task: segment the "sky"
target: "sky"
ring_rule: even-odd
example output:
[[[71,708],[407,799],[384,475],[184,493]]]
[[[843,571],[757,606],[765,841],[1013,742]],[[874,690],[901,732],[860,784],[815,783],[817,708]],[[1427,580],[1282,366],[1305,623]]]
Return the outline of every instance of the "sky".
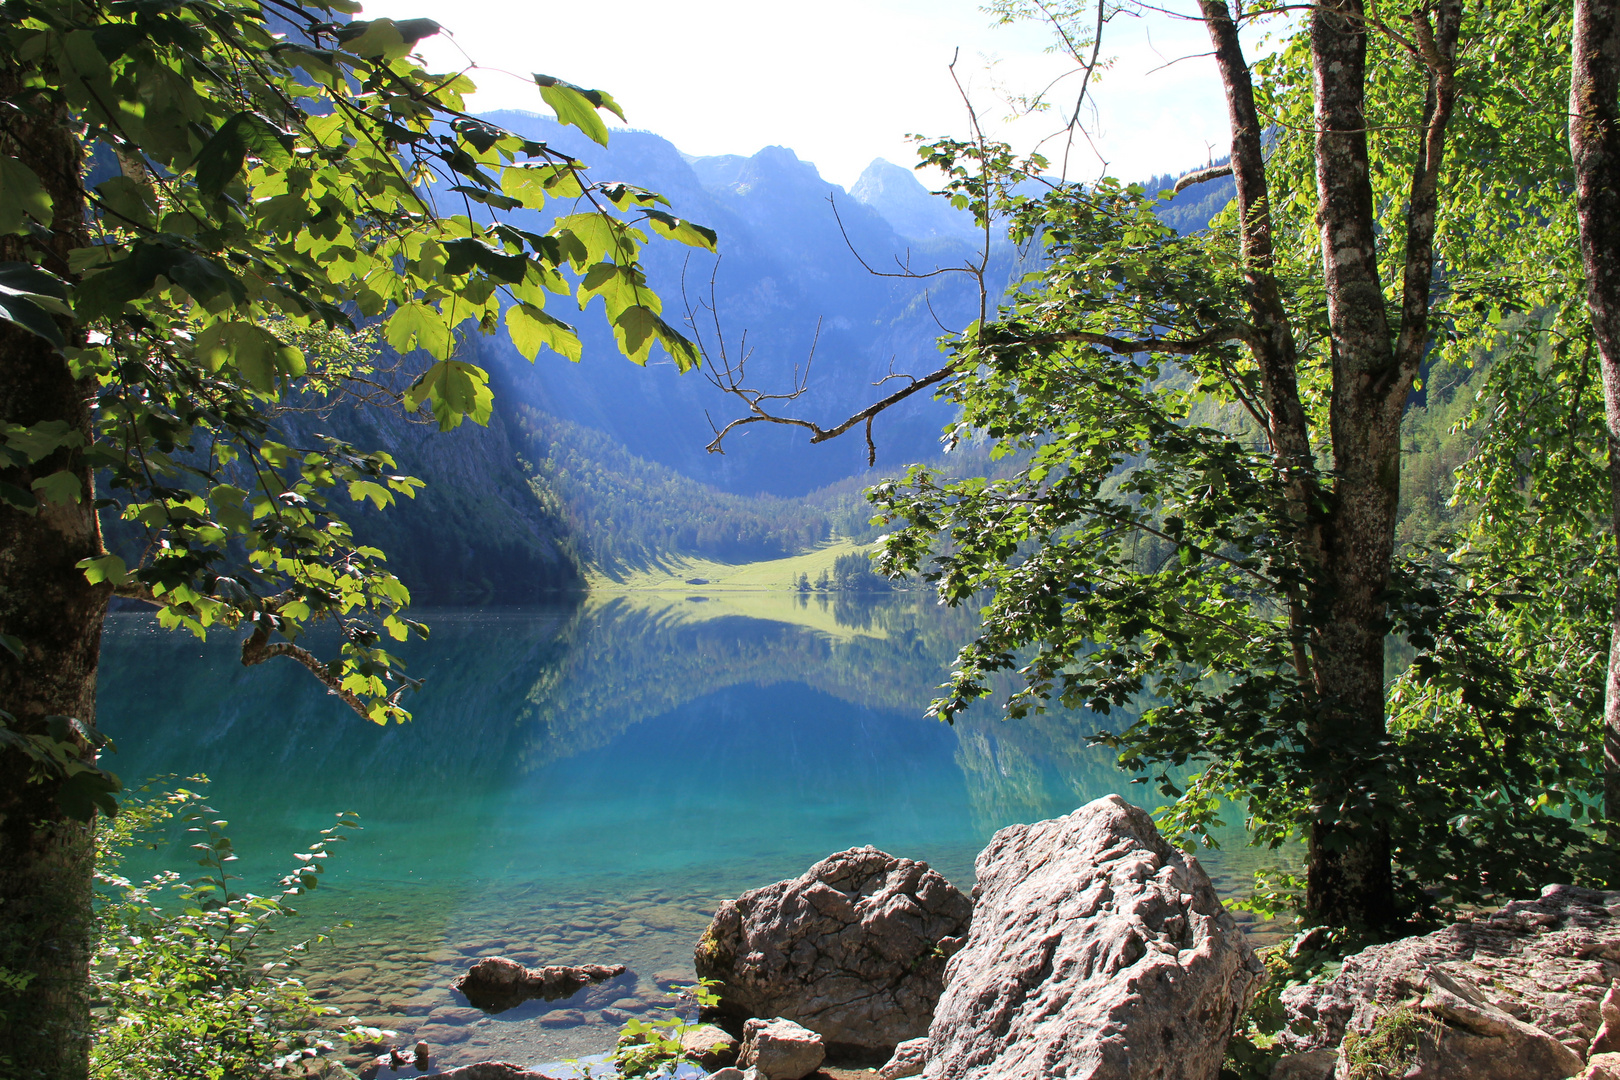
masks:
[[[848,188],[875,157],[910,167],[917,159],[909,134],[963,136],[968,130],[966,107],[948,69],[954,55],[958,77],[987,129],[1025,152],[1063,125],[1053,113],[1011,121],[1008,94],[1036,92],[1074,64],[1046,53],[1048,33],[1035,25],[996,26],[975,0],[821,0],[788,4],[769,0],[571,0],[367,0],[364,16],[431,17],[447,32],[421,43],[421,52],[436,71],[478,64],[473,111],[516,108],[545,111],[529,75],[537,71],[612,94],[625,111],[627,126],[658,133],[688,154],[751,154],[768,145],[786,146],[817,166],[823,177]],[[1105,32],[1102,53],[1113,65],[1092,87],[1096,110],[1088,115],[1092,145],[1078,144],[1070,157],[1069,178],[1090,180],[1105,173],[1128,181],[1194,168],[1228,152],[1225,107],[1204,30],[1197,22],[1156,14],[1143,18],[1116,18]],[[1053,97],[1072,109],[1078,79],[1060,81]],[[1061,156],[1061,141],[1049,144],[1048,157]]]

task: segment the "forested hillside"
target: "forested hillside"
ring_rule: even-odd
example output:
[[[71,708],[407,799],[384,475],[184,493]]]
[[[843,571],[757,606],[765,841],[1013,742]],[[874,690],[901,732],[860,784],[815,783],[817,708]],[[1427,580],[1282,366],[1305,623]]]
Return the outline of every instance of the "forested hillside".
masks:
[[[517,414],[515,449],[528,469],[537,500],[554,498],[564,511],[570,536],[583,558],[606,569],[641,565],[663,554],[686,554],[737,562],[778,558],[796,553],[829,537],[829,517],[807,500],[762,496],[741,496],[711,488],[666,466],[634,456],[617,440],[603,432],[522,407]]]

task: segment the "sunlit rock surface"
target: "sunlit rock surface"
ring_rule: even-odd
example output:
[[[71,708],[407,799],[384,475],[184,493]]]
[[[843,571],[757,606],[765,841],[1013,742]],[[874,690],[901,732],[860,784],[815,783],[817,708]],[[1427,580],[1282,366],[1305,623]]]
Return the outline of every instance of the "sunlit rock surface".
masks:
[[[1235,1022],[1259,977],[1262,967],[1197,861],[1166,844],[1145,812],[1110,794],[1062,818],[1001,829],[978,858],[973,924],[967,942],[948,964],[945,989],[929,1034],[924,1075],[929,1080],[1096,1080],[1153,1077],[1157,1080],[1214,1080]]]
[[[820,1033],[834,1054],[886,1057],[896,1044],[926,1033],[940,990],[946,955],[967,931],[973,905],[962,893],[924,863],[894,857],[869,846],[837,853],[814,865],[801,877],[750,891],[720,905],[694,954],[698,975],[720,981],[721,1014],[736,1017],[785,1017]]]

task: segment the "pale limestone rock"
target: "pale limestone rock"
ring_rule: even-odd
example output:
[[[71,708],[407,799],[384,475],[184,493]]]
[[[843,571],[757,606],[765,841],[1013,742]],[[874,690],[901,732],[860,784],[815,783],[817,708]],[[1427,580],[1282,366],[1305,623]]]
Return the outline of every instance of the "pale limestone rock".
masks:
[[[1588,1059],[1582,1072],[1578,1075],[1577,1080],[1620,1080],[1620,1053],[1604,1052],[1594,1054]]]
[[[1408,1080],[1435,1080],[1462,1076],[1470,1080],[1563,1080],[1580,1072],[1583,1062],[1577,1053],[1534,1024],[1524,1022],[1486,1001],[1477,989],[1438,970],[1429,970],[1424,976],[1419,1000],[1397,1007],[1410,1009],[1418,1017],[1420,1034],[1404,1076]],[[1350,1076],[1350,1032],[1368,1032],[1388,1010],[1374,1002],[1354,1011],[1338,1054],[1337,1075]]]
[[[739,1067],[756,1072],[761,1080],[800,1080],[819,1069],[826,1056],[823,1040],[819,1034],[789,1020],[778,1017],[773,1019],[751,1018],[745,1022],[743,1042],[737,1063]]]
[[[878,1072],[879,1080],[900,1080],[922,1074],[926,1062],[927,1038],[922,1037],[901,1043],[897,1046],[891,1058]]]
[[[903,860],[868,847],[830,855],[797,879],[775,883],[721,904],[694,952],[697,975],[719,980],[720,1014],[738,1018],[783,1016],[822,1034],[829,1051],[842,1056],[886,1057],[897,1043],[926,1034],[940,990],[946,958],[969,928],[972,903],[926,863]]]
[[[1290,988],[1282,996],[1289,1024],[1280,1041],[1293,1052],[1339,1047],[1347,1030],[1367,1031],[1380,1017],[1402,1007],[1413,1007],[1439,1024],[1408,1080],[1431,1080],[1444,1075],[1561,1080],[1580,1071],[1582,1059],[1597,1050],[1600,1030],[1612,1015],[1620,1031],[1620,996],[1610,998],[1620,970],[1620,893],[1550,885],[1538,900],[1514,902],[1488,918],[1458,923],[1434,933],[1370,948],[1347,958],[1338,976],[1327,983]]]
[[[706,1070],[716,1070],[733,1064],[738,1056],[737,1042],[729,1033],[714,1025],[700,1025],[683,1032],[681,1036],[682,1049],[687,1058],[697,1063]]]
[[[1139,1080],[1215,1080],[1230,1034],[1263,970],[1241,930],[1223,908],[1200,864],[1166,844],[1146,813],[1112,794],[1059,819],[1002,829],[978,858],[974,917],[967,943],[952,959],[930,1032],[924,1076],[931,1080]]]

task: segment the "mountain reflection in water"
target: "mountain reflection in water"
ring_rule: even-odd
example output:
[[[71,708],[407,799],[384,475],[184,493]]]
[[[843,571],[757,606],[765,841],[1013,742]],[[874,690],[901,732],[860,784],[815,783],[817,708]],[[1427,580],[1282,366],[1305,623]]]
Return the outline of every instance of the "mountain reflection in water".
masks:
[[[100,722],[120,748],[108,763],[130,785],[157,774],[208,775],[208,802],[228,820],[246,887],[264,890],[337,810],[358,811],[364,829],[337,851],[320,889],[302,906],[311,927],[353,921],[311,961],[310,982],[347,1013],[435,1044],[442,1065],[499,1057],[534,1063],[608,1048],[621,1019],[664,1004],[663,988],[691,975],[691,948],[719,899],[799,872],[829,852],[870,843],[899,856],[924,859],[966,890],[974,856],[997,827],[1059,815],[1109,791],[1146,796],[1115,768],[1110,752],[1085,745],[1103,718],[1062,714],[1004,723],[988,708],[949,727],[922,715],[972,626],[971,614],[941,609],[919,596],[713,596],[704,602],[634,594],[542,609],[426,612],[433,638],[403,650],[425,687],[407,702],[415,721],[386,729],[357,720],[294,664],[241,668],[234,641],[163,632],[144,614],[109,617],[101,667]],[[529,963],[626,963],[631,974],[564,1002],[534,1002],[486,1019],[447,988],[472,957],[501,953]],[[181,834],[125,874],[190,864]],[[1250,867],[1225,853],[1208,867],[1229,890]]]

